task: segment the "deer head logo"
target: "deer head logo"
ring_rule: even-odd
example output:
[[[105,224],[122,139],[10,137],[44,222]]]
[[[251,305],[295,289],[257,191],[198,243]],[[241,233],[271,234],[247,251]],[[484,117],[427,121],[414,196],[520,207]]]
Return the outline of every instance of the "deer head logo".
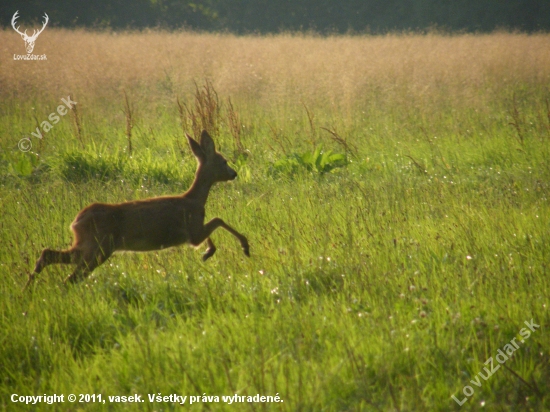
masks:
[[[21,35],[21,36],[25,42],[25,46],[28,54],[32,53],[34,48],[36,39],[45,28],[49,20],[48,14],[44,13],[44,20],[42,28],[38,31],[34,30],[32,36],[28,36],[26,32],[21,32],[18,25],[16,28],[16,21],[19,16],[19,11],[16,11],[12,18],[11,23],[13,28],[17,33]]]

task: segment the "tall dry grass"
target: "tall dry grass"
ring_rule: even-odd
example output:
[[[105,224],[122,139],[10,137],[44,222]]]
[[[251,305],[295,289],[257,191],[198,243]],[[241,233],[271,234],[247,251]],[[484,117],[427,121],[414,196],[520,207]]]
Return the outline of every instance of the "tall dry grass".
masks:
[[[150,101],[168,99],[194,92],[193,80],[210,79],[220,95],[267,105],[289,102],[345,108],[369,103],[382,104],[386,101],[405,103],[440,101],[482,105],[484,100],[520,84],[550,85],[550,34],[533,35],[504,33],[485,35],[425,35],[345,36],[323,37],[287,34],[263,37],[179,32],[173,33],[156,31],[116,33],[60,30],[48,28],[38,37],[34,54],[47,54],[47,61],[14,61],[13,54],[24,54],[24,45],[19,35],[9,28],[0,32],[0,95],[2,99],[56,98],[67,93],[101,99],[121,98],[122,89],[128,90],[134,98]]]

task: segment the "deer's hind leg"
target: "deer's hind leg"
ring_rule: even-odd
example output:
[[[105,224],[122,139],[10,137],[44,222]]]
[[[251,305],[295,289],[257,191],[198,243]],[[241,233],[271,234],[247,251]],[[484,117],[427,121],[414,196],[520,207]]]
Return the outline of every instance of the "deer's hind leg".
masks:
[[[97,267],[106,261],[113,253],[113,248],[107,241],[106,244],[100,245],[94,245],[94,247],[83,251],[75,269],[72,274],[67,277],[64,282],[76,283],[84,279]]]
[[[23,289],[23,291],[31,284],[36,276],[37,275],[42,272],[43,269],[49,265],[54,264],[66,264],[77,263],[80,259],[80,251],[76,249],[72,248],[67,250],[58,251],[47,248],[42,251],[40,258],[37,260],[34,271],[29,275],[28,280],[26,284]]]
[[[42,252],[40,257],[37,262],[33,273],[38,274],[47,266],[51,264],[68,264],[76,262],[78,252],[72,249],[60,251],[53,250],[46,247]]]

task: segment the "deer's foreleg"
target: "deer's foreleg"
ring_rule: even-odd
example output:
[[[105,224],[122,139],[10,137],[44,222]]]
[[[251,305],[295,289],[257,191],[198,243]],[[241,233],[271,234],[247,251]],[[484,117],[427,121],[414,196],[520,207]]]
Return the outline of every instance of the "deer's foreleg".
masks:
[[[203,261],[207,259],[213,255],[216,249],[213,243],[209,238],[212,232],[219,227],[223,228],[229,232],[238,239],[244,252],[246,256],[250,256],[249,250],[249,246],[247,238],[243,235],[227,224],[220,218],[214,218],[203,226],[201,233],[200,239],[196,239],[196,242],[191,242],[194,244],[199,244],[206,240],[208,244],[208,248],[206,253],[203,257]]]
[[[208,247],[202,258],[203,261],[205,261],[211,257],[212,256],[213,256],[216,251],[216,247],[210,237],[206,239]]]

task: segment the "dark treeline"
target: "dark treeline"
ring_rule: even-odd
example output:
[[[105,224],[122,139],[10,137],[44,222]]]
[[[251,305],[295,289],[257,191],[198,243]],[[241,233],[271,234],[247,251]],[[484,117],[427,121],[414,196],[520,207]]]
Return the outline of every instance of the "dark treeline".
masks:
[[[9,26],[15,10],[20,12],[19,24],[36,23],[45,11],[49,16],[51,26],[123,29],[137,29],[156,27],[171,29],[182,28],[211,31],[227,31],[235,33],[270,33],[286,31],[312,30],[321,33],[369,32],[380,33],[391,31],[423,30],[437,28],[448,31],[465,31],[488,32],[497,29],[518,30],[528,32],[550,30],[550,0],[56,0],[31,0],[9,1],[2,0],[0,4],[0,26]]]

